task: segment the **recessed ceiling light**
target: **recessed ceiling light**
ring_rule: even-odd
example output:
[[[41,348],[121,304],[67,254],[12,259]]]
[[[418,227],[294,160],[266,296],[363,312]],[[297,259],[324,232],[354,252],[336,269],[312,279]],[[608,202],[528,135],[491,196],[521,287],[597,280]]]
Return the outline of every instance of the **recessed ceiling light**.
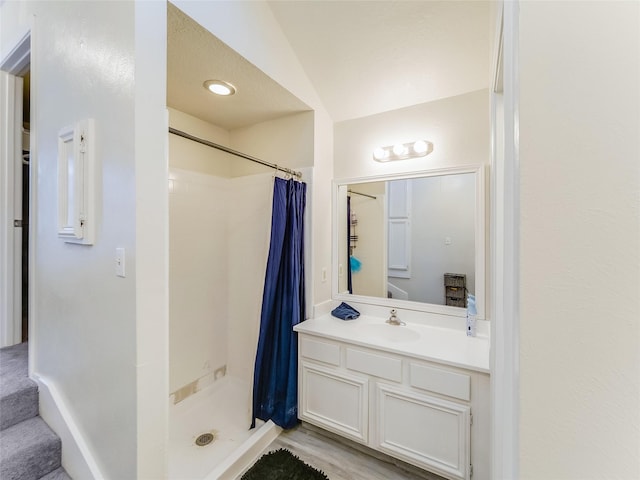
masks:
[[[206,89],[215,94],[223,96],[227,96],[232,95],[236,93],[236,88],[232,85],[230,83],[219,80],[206,80],[203,85]]]

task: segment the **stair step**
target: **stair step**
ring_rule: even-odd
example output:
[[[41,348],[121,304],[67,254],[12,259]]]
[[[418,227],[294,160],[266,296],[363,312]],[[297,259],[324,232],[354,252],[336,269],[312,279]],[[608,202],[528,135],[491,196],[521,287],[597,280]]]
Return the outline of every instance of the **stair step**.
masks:
[[[61,467],[42,477],[41,478],[40,480],[71,480],[71,479],[65,470]]]
[[[4,385],[0,385],[0,390],[2,394],[0,397],[0,430],[3,430],[30,418],[37,416],[39,412],[37,384],[23,386],[21,389],[11,392],[6,392]]]
[[[11,426],[38,415],[38,393],[37,384],[28,378],[28,347],[26,343],[0,349],[0,431]]]
[[[27,480],[38,479],[52,472],[61,466],[61,441],[40,417],[34,417],[6,429],[0,432],[0,477],[4,480]]]

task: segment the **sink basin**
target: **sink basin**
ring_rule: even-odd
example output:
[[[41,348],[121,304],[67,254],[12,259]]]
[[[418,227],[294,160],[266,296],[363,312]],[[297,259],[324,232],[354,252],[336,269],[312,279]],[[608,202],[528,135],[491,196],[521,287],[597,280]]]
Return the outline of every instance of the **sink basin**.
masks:
[[[395,343],[403,343],[417,341],[420,337],[420,333],[417,331],[405,326],[392,325],[386,324],[375,324],[363,325],[358,327],[358,333],[362,334],[367,338],[387,341]]]

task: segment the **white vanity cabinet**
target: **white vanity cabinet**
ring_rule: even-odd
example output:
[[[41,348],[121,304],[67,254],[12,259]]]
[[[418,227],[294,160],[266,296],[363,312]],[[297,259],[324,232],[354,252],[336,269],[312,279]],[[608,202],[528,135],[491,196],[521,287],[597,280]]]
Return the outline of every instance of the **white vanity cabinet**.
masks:
[[[399,459],[450,479],[489,479],[489,377],[487,373],[450,366],[397,352],[388,351],[357,342],[328,338],[299,331],[299,418]]]

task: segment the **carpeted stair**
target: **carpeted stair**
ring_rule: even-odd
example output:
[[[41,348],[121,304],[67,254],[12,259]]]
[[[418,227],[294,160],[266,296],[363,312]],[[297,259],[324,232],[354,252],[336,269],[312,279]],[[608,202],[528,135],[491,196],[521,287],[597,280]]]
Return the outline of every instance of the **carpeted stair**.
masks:
[[[61,466],[61,441],[38,414],[38,395],[37,384],[28,378],[28,351],[27,342],[15,346],[0,348],[0,479],[5,480],[70,480],[70,478]]]

